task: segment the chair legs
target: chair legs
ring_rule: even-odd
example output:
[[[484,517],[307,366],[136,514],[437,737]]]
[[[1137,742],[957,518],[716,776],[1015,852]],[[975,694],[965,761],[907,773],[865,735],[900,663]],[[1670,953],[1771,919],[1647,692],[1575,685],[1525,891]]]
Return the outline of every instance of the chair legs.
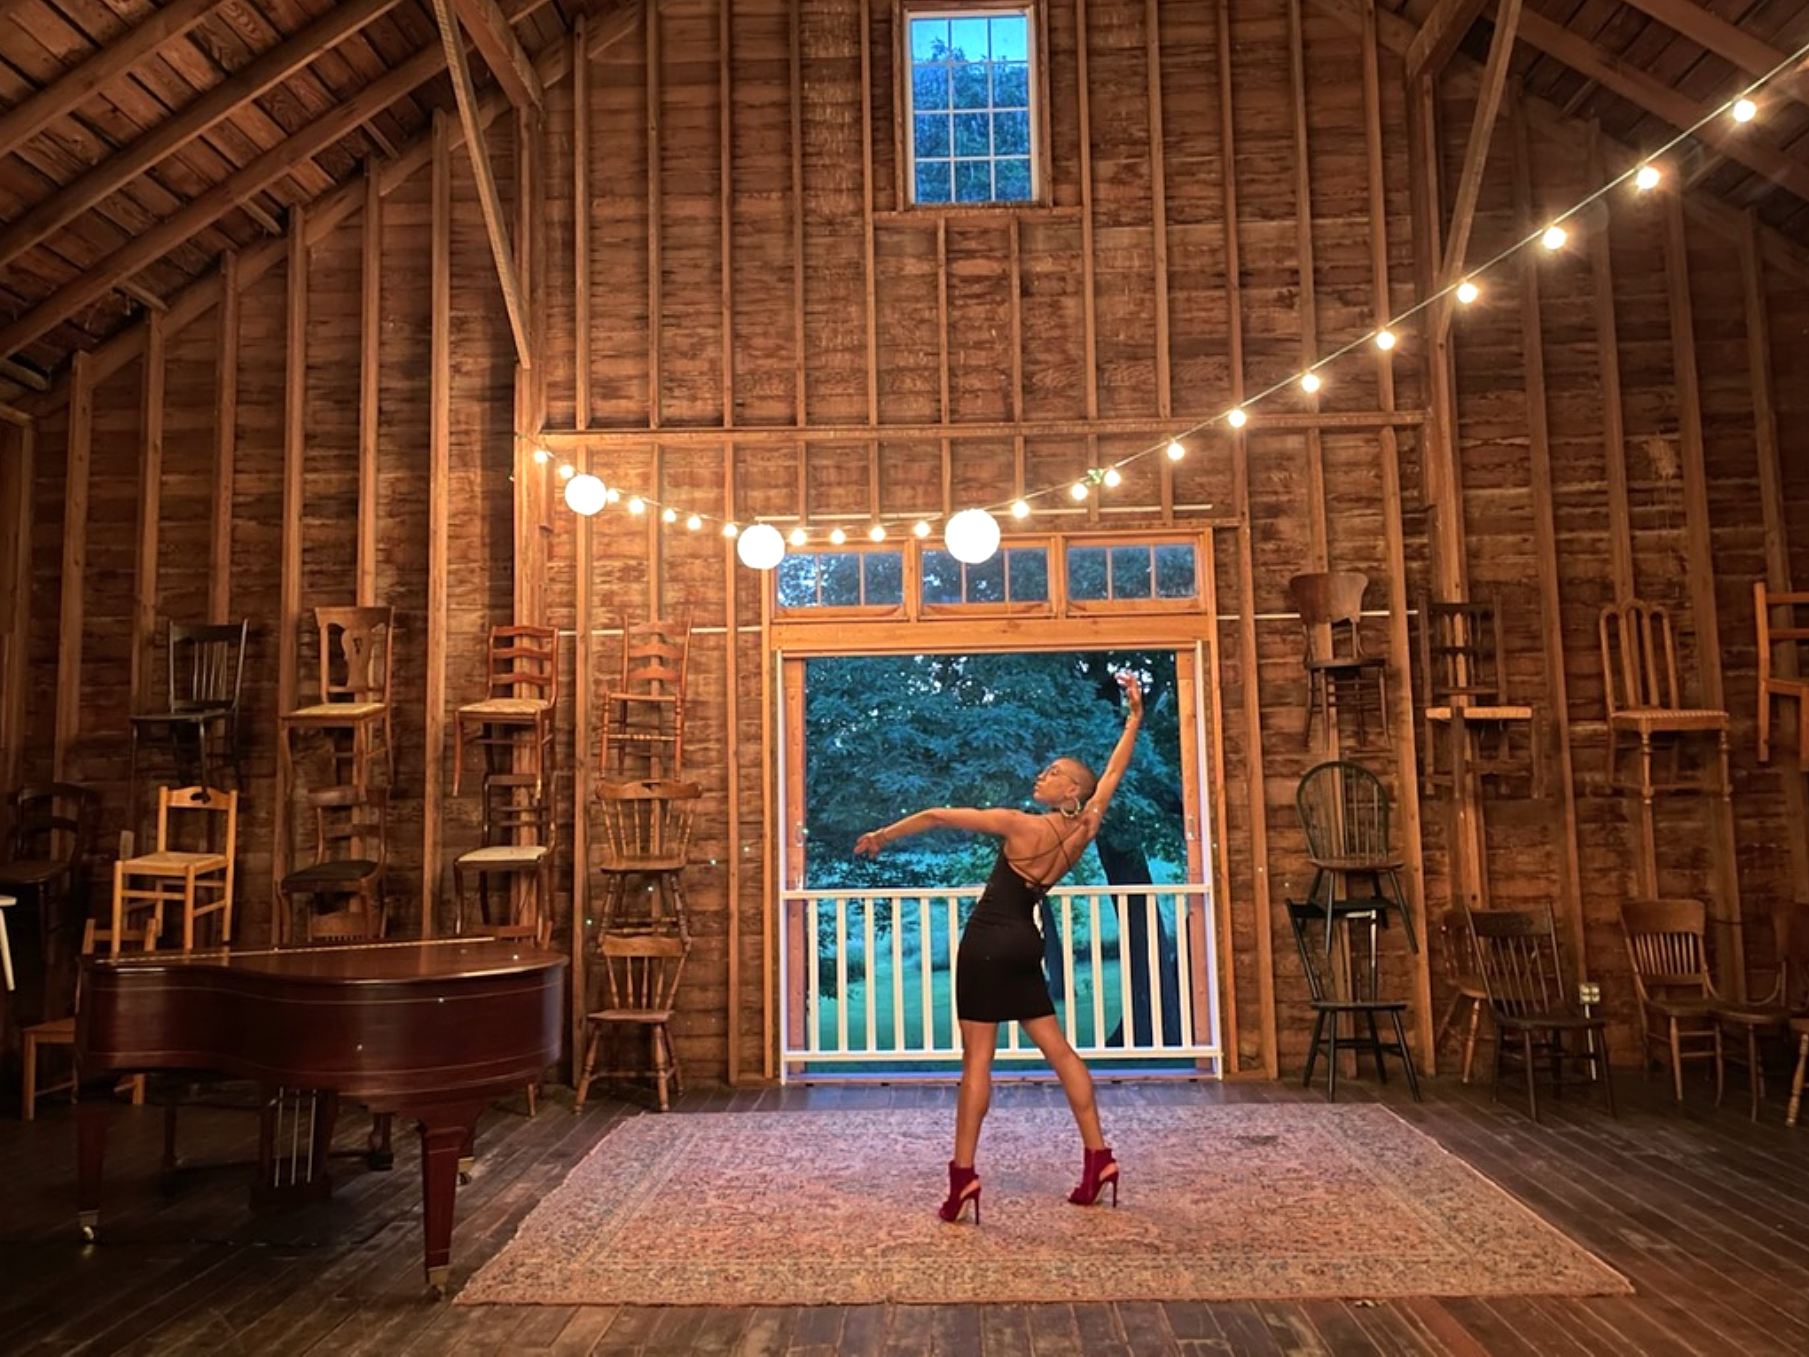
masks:
[[[1374,1060],[1379,1083],[1388,1082],[1384,1056],[1394,1055],[1400,1058],[1413,1099],[1419,1102],[1420,1092],[1416,1070],[1406,1041],[1400,1005],[1356,1005],[1345,1007],[1328,1004],[1316,1009],[1302,1085],[1310,1088],[1322,1043],[1325,1047],[1327,1060],[1327,1101],[1336,1100],[1341,1019],[1347,1015],[1351,1018],[1352,1028],[1349,1039],[1360,1048],[1365,1044]],[[1377,1019],[1377,1011],[1386,1012],[1393,1029],[1393,1043],[1382,1040]]]
[[[593,1018],[590,1022],[590,1033],[574,1099],[574,1112],[581,1111],[587,1099],[590,1086],[596,1078],[630,1074],[651,1074],[654,1082],[659,1109],[663,1113],[670,1110],[670,1094],[682,1092],[682,1079],[665,1023],[647,1023],[652,1068],[633,1069],[614,1067],[598,1070],[597,1064],[606,1026],[622,1027],[629,1024],[612,1024]]]
[[[1801,1104],[1806,1072],[1809,1067],[1809,1026],[1800,1031],[1798,1046],[1798,1053],[1792,1081],[1791,1092],[1786,1115],[1786,1125],[1792,1127],[1796,1126]]]

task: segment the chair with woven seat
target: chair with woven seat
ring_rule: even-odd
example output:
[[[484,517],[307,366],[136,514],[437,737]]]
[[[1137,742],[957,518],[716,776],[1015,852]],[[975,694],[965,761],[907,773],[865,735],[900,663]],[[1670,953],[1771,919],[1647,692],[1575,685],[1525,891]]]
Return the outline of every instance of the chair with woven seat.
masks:
[[[604,932],[671,930],[688,935],[684,882],[693,825],[702,790],[698,783],[663,780],[659,781],[600,783],[596,790],[597,868],[603,878],[598,924]],[[637,882],[645,888],[637,893],[633,888]]]
[[[280,939],[300,942],[375,940],[386,935],[387,917],[384,884],[387,862],[387,788],[360,788],[344,785],[313,790],[306,796],[316,824],[312,859],[284,875],[277,886],[282,905],[278,920]]]
[[[41,1097],[65,1091],[74,1099],[77,1083],[73,1069],[67,1079],[51,1083],[41,1082],[38,1055],[44,1047],[74,1047],[77,1019],[71,1015],[26,1026],[22,1032],[23,1081],[21,1114],[24,1121],[35,1120],[35,1103]],[[119,936],[91,919],[85,922],[80,951],[83,956],[94,956],[99,945],[105,944],[110,952],[155,950],[156,935],[149,926],[127,931]],[[130,1076],[132,1104],[141,1106],[145,1100],[145,1077],[141,1074]],[[74,1004],[79,1009],[81,994],[79,974]]]
[[[1354,570],[1299,573],[1288,580],[1289,599],[1301,622],[1304,638],[1303,665],[1310,680],[1304,742],[1311,747],[1315,711],[1321,720],[1322,738],[1329,743],[1336,731],[1338,719],[1348,706],[1356,718],[1356,745],[1366,746],[1368,714],[1376,714],[1382,743],[1389,741],[1386,657],[1365,653],[1361,635],[1362,601],[1368,585],[1367,576]]]
[[[138,911],[150,910],[153,933],[160,938],[170,906],[180,910],[182,949],[194,949],[197,923],[204,919],[217,919],[220,944],[231,942],[239,792],[198,786],[159,789],[156,850],[114,862],[112,921],[113,950]]]
[[[1641,1013],[1643,1043],[1642,1066],[1649,1072],[1657,1054],[1670,1066],[1675,1100],[1684,1101],[1684,1064],[1695,1060],[1709,1064],[1714,1078],[1717,1105],[1724,1094],[1725,1074],[1722,1030],[1716,1016],[1718,1001],[1709,970],[1706,941],[1706,908],[1700,900],[1690,899],[1628,900],[1620,906],[1620,921]]]
[[[527,940],[544,947],[550,943],[553,921],[552,869],[556,833],[550,800],[539,780],[531,774],[487,774],[483,789],[484,813],[480,846],[460,854],[452,863],[458,932]],[[505,918],[496,918],[490,904],[490,884],[493,877],[526,879],[531,889],[519,891]],[[467,914],[466,882],[475,878],[478,894],[475,918]]]
[[[138,779],[142,748],[157,747],[166,750],[173,782],[180,784],[220,785],[219,774],[230,771],[234,789],[243,787],[239,712],[249,619],[229,624],[187,625],[170,621],[167,636],[167,708],[135,713],[130,717],[129,808],[136,824]]]
[[[388,781],[393,782],[394,771],[390,729],[390,690],[394,610],[389,607],[322,607],[315,609],[319,668],[318,701],[279,715],[279,786],[285,797],[293,785],[293,736],[300,730],[326,733],[331,743],[334,783],[368,787],[370,766],[380,745]],[[341,750],[337,738],[342,731],[349,736],[349,749]]]
[[[623,619],[623,663],[619,681],[604,694],[599,766],[604,777],[619,780],[674,778],[682,769],[686,713],[686,681],[690,633],[689,616],[674,619],[652,619],[638,624]]]
[[[1433,1048],[1436,1052],[1461,1017],[1466,1018],[1462,1074],[1462,1083],[1470,1083],[1476,1047],[1480,1039],[1482,1022],[1488,1011],[1488,996],[1479,971],[1474,940],[1470,932],[1467,913],[1458,907],[1444,911],[1439,920],[1439,936],[1444,978],[1451,996],[1434,1032]]]
[[[599,1077],[651,1076],[661,1112],[669,1111],[669,1092],[683,1092],[669,1031],[677,989],[691,945],[688,938],[673,934],[618,934],[605,932],[600,939],[597,954],[604,977],[602,1004],[586,1014],[589,1036],[574,1101],[574,1112],[583,1108],[592,1082]],[[600,1069],[596,1066],[605,1040],[611,1036],[622,1037],[633,1028],[645,1029],[650,1054],[646,1064],[622,1059]]]
[[[1763,580],[1754,584],[1757,637],[1758,693],[1758,757],[1761,764],[1770,760],[1773,700],[1794,700],[1796,704],[1797,763],[1800,770],[1809,771],[1809,592],[1769,592]]]
[[[1567,990],[1553,917],[1549,905],[1539,909],[1492,909],[1469,912],[1469,921],[1497,1035],[1491,1096],[1498,1099],[1504,1078],[1514,1066],[1525,1080],[1530,1118],[1539,1119],[1537,1087],[1541,1074],[1549,1080],[1556,1096],[1567,1085],[1583,1082],[1599,1083],[1607,1112],[1615,1113],[1604,1017],[1584,1011],[1575,991]]]
[[[1542,772],[1534,709],[1528,704],[1508,702],[1500,664],[1504,653],[1502,620],[1495,602],[1449,602],[1426,599],[1420,603],[1420,666],[1424,728],[1422,756],[1424,781],[1431,787],[1458,787],[1469,778],[1506,778],[1528,775],[1535,796],[1542,790]],[[1440,749],[1449,751],[1441,763]]]
[[[544,784],[554,773],[554,737],[558,692],[557,632],[554,628],[524,624],[491,627],[488,648],[488,695],[480,701],[459,706],[455,714],[453,793],[461,792],[467,744],[483,749],[487,773],[509,773],[511,756],[518,751],[526,755],[523,771],[531,772]],[[516,737],[527,734],[525,745]]]
[[[1663,606],[1635,599],[1603,607],[1598,620],[1608,719],[1607,782],[1610,787],[1636,786],[1648,808],[1656,792],[1713,790],[1726,795],[1730,788],[1728,737],[1729,715],[1722,709],[1688,707],[1681,699],[1674,637],[1668,611]],[[1719,785],[1703,780],[1687,781],[1682,778],[1680,739],[1691,735],[1712,735],[1718,741]],[[1621,740],[1629,735],[1638,741],[1639,775],[1637,784],[1622,784],[1619,769]],[[1665,737],[1673,754],[1669,781],[1653,780],[1654,737]]]
[[[1408,1002],[1380,995],[1377,943],[1380,911],[1372,907],[1339,908],[1328,918],[1316,902],[1287,901],[1289,921],[1308,986],[1314,1021],[1302,1083],[1309,1086],[1323,1045],[1327,1058],[1327,1097],[1336,1098],[1341,1024],[1349,1020],[1349,1041],[1359,1052],[1366,1050],[1373,1056],[1379,1081],[1387,1083],[1385,1056],[1399,1057],[1414,1101],[1421,1099],[1417,1074],[1401,1020]],[[1386,1018],[1392,1029],[1392,1040],[1382,1038],[1377,1019]],[[1315,929],[1326,928],[1327,937],[1313,939]]]
[[[1404,862],[1392,842],[1390,797],[1382,783],[1370,769],[1345,760],[1318,764],[1303,775],[1296,792],[1296,810],[1307,841],[1308,859],[1315,871],[1306,897],[1323,910],[1329,931],[1335,907],[1373,901],[1385,923],[1389,911],[1399,912],[1410,950],[1418,952],[1417,937],[1399,875]]]

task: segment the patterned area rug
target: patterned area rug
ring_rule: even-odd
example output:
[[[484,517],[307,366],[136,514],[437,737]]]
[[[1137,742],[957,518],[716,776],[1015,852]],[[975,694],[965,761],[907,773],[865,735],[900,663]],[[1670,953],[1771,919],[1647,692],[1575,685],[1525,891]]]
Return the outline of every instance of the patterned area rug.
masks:
[[[1065,1110],[994,1109],[982,1141],[983,1225],[945,1225],[933,1213],[945,1189],[950,1112],[937,1110],[648,1115],[618,1125],[524,1222],[515,1237],[457,1296],[462,1303],[764,1305],[1374,1297],[1625,1294],[1633,1289],[1614,1271],[1387,1109],[1371,1105],[1243,1105],[1205,1108],[1108,1108],[1108,1125],[1123,1172],[1120,1207],[1073,1208],[1064,1198],[1079,1175],[1079,1143]]]

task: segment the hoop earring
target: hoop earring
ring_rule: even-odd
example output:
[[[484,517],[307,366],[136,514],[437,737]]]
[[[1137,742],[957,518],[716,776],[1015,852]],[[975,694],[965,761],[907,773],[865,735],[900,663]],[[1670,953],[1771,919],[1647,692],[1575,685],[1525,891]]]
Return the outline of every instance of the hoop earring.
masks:
[[[1084,808],[1077,796],[1072,802],[1072,809],[1066,803],[1058,807],[1059,813],[1066,819],[1072,820],[1078,818]]]

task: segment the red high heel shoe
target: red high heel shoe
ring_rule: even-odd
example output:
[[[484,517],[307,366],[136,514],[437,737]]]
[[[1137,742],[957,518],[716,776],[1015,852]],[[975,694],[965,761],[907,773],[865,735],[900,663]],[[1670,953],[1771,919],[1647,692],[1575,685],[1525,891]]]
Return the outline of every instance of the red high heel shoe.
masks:
[[[949,1178],[949,1196],[937,1212],[943,1221],[953,1223],[959,1220],[966,1205],[972,1202],[974,1225],[980,1225],[980,1197],[982,1185],[973,1166],[962,1167],[951,1161],[948,1166]]]
[[[1117,1207],[1119,1169],[1110,1147],[1097,1150],[1085,1149],[1082,1181],[1070,1195],[1069,1200],[1072,1204],[1087,1206],[1094,1204],[1107,1184],[1111,1186],[1112,1206]]]

